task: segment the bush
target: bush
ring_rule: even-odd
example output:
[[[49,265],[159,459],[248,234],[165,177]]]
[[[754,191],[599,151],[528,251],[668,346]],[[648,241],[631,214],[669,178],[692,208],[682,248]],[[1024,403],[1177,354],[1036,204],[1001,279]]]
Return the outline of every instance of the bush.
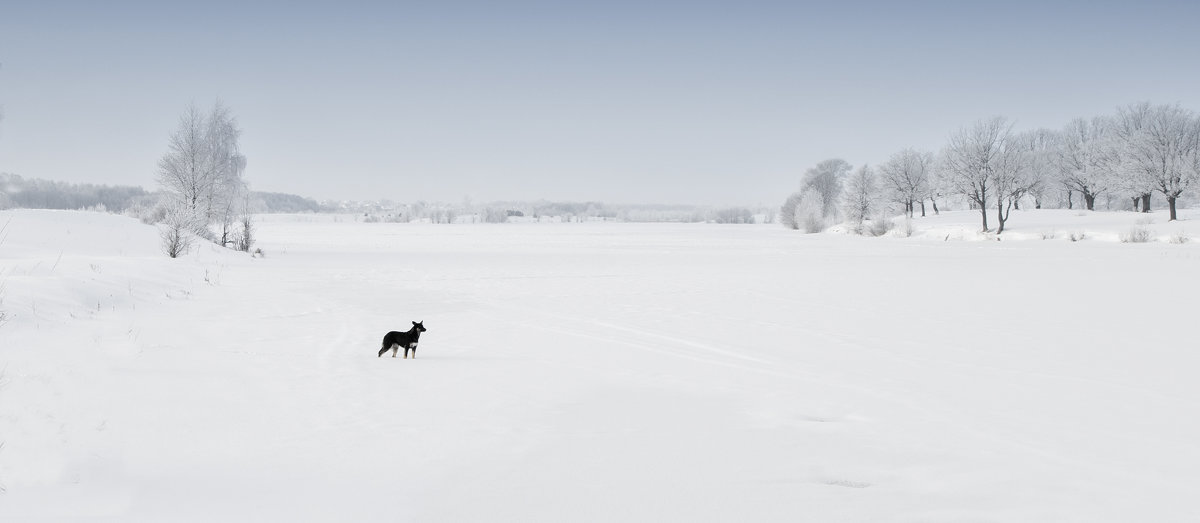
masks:
[[[865,230],[872,236],[878,237],[884,235],[891,231],[895,224],[889,219],[881,217],[877,217],[870,221],[870,226]]]
[[[1188,243],[1190,240],[1190,238],[1185,231],[1179,231],[1171,236],[1169,241],[1173,244],[1180,244],[1180,245]]]
[[[169,209],[164,220],[164,227],[161,232],[162,246],[165,252],[169,257],[174,258],[186,253],[194,241],[194,232],[197,220],[191,213],[184,209]]]
[[[1083,240],[1087,238],[1086,233],[1082,231],[1076,231],[1078,232],[1073,232],[1069,234],[1069,240],[1073,242],[1079,241]]]
[[[254,242],[254,225],[251,215],[247,214],[242,216],[240,220],[241,230],[234,233],[234,243],[237,250],[244,252],[249,252]]]
[[[1049,231],[1042,231],[1041,236],[1042,240],[1051,240],[1056,238],[1056,231],[1051,230]]]
[[[899,234],[903,237],[911,237],[915,231],[915,227],[912,219],[907,216],[900,226],[898,230]]]
[[[1122,243],[1146,243],[1152,241],[1153,239],[1151,232],[1149,229],[1143,226],[1134,226],[1126,232],[1119,235],[1119,238]]]
[[[804,231],[807,233],[821,233],[826,227],[824,218],[816,214],[810,214],[805,217],[803,223]]]

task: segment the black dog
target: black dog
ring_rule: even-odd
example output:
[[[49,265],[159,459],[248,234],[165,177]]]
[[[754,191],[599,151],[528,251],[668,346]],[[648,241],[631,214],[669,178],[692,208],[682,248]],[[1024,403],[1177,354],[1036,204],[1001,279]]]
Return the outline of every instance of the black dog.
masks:
[[[404,358],[407,359],[409,350],[412,350],[414,360],[420,334],[426,331],[423,322],[412,322],[413,326],[409,331],[405,332],[392,331],[387,333],[383,339],[381,348],[377,356],[380,357],[391,348],[392,352],[392,357],[395,357],[399,346],[403,346],[404,350]]]

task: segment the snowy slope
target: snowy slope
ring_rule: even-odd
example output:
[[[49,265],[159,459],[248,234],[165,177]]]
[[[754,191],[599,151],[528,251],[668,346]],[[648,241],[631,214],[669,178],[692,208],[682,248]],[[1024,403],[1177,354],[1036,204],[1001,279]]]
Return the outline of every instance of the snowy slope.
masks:
[[[291,520],[330,521],[1194,521],[1200,514],[1191,500],[1200,456],[1194,340],[1197,244],[1119,244],[1114,238],[1139,215],[1034,211],[1014,213],[1013,232],[1034,232],[1068,219],[1089,220],[1090,240],[944,241],[950,229],[973,233],[977,214],[951,213],[924,219],[913,238],[805,235],[775,227],[604,223],[476,225],[364,224],[348,216],[267,216],[259,223],[263,260],[206,247],[178,261],[158,255],[155,229],[124,218],[96,214],[12,211],[0,256],[9,321],[0,331],[5,373],[0,395],[0,516],[135,521]],[[406,329],[412,319],[426,322],[417,360],[375,357],[385,331]],[[1150,227],[1187,227],[1195,213]]]

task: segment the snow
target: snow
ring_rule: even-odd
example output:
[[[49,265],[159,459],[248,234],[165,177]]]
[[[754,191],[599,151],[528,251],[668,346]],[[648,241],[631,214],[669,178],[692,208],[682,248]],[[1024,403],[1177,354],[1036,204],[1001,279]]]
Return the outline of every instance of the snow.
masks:
[[[176,261],[161,255],[155,227],[97,212],[0,211],[0,276],[7,321],[0,329],[0,485],[0,519],[123,521],[1195,521],[1200,444],[1193,299],[1200,289],[1197,246],[1166,241],[1197,223],[1200,212],[1183,210],[1177,223],[1155,213],[1152,244],[1123,244],[1116,238],[1146,216],[1123,212],[1015,211],[1001,242],[977,233],[978,213],[958,212],[917,219],[914,236],[871,238],[835,233],[808,235],[771,225],[548,223],[450,225],[361,223],[350,215],[261,216],[258,225],[262,259],[203,245]],[[417,360],[376,356],[383,333],[425,323]],[[1040,239],[1046,230],[1086,232],[1086,240]]]

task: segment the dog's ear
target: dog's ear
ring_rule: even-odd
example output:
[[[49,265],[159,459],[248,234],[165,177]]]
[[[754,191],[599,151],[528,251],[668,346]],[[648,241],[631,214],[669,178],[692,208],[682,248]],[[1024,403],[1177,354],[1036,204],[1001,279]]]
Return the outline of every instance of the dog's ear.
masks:
[[[413,321],[412,323],[414,326],[418,325],[418,322]]]

